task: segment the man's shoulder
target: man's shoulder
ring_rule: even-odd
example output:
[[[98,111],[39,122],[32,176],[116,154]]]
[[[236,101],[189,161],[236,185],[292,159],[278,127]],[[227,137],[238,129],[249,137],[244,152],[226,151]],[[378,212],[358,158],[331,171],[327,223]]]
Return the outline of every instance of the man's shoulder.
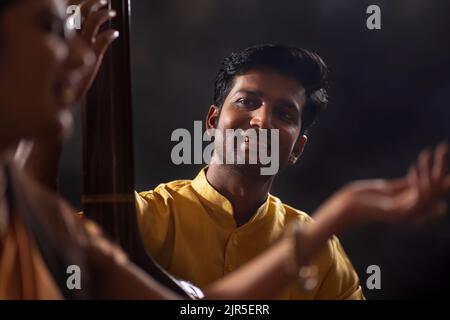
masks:
[[[149,190],[143,191],[138,192],[139,195],[143,197],[153,196],[158,195],[164,195],[171,194],[171,193],[183,191],[184,189],[189,188],[193,180],[189,179],[181,179],[179,180],[174,180],[169,182],[161,183],[153,189]]]
[[[289,222],[294,220],[298,220],[301,222],[309,223],[313,221],[313,220],[309,214],[301,210],[295,208],[283,202],[277,197],[270,195],[269,202],[274,206],[278,208],[277,212],[279,212],[285,216],[286,222]]]

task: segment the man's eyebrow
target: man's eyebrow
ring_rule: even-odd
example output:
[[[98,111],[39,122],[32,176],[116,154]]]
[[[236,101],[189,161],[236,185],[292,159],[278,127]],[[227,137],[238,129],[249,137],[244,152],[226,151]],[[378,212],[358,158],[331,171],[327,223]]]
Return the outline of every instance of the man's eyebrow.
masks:
[[[282,107],[283,107],[297,111],[297,112],[300,111],[300,108],[297,103],[295,103],[289,100],[283,99],[276,101],[276,104]]]
[[[243,93],[244,93],[257,96],[260,97],[264,96],[262,92],[258,90],[245,89],[241,89],[235,92],[237,93],[234,94]]]

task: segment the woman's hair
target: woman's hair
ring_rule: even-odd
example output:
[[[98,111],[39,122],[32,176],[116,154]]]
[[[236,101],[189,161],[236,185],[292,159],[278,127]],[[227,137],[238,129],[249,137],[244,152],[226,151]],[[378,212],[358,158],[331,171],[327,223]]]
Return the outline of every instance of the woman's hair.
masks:
[[[2,45],[2,34],[3,30],[2,20],[4,12],[12,5],[15,4],[17,4],[19,0],[0,0],[0,53],[1,55]]]
[[[2,28],[1,19],[3,18],[3,14],[5,10],[6,10],[13,4],[17,3],[20,0],[0,0],[0,31],[3,31],[1,30]],[[1,40],[1,33],[0,35],[0,42]],[[1,49],[1,44],[0,47]]]
[[[18,1],[19,0],[0,0],[0,15],[4,13],[2,12],[12,4]]]

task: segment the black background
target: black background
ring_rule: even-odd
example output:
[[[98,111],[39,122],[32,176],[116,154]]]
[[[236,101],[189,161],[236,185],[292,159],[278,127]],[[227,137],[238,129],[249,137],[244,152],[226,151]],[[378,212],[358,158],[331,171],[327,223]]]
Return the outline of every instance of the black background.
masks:
[[[170,141],[171,132],[178,127],[193,130],[193,120],[203,120],[212,101],[213,81],[221,60],[232,51],[260,43],[279,43],[299,46],[318,52],[330,67],[330,105],[310,134],[308,145],[298,164],[277,178],[272,192],[286,203],[310,213],[338,188],[354,179],[398,176],[403,174],[422,148],[450,138],[448,95],[450,91],[450,47],[448,38],[450,2],[445,0],[372,1],[352,0],[269,1],[255,0],[132,0],[132,59],[135,141],[136,187],[138,191],[152,189],[161,182],[194,177],[201,166],[173,165],[170,158],[171,148],[176,144]],[[432,298],[446,295],[450,286],[450,221],[448,217],[423,229],[410,226],[369,225],[339,236],[360,277],[366,297],[370,299],[411,298]],[[77,208],[80,202],[80,129],[77,123],[75,133],[66,146],[61,167],[61,190]],[[366,8],[372,4],[380,5],[382,30],[366,29]],[[368,290],[365,285],[367,277],[366,268],[373,263],[381,268],[381,290]]]

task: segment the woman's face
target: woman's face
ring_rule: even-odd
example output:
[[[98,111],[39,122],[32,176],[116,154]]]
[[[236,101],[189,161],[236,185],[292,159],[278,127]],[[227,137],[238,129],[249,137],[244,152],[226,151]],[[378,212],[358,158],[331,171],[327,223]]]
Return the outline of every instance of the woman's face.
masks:
[[[94,61],[93,55],[81,41],[68,34],[66,27],[66,8],[63,0],[17,0],[17,2],[4,11],[0,20],[0,136],[8,136],[12,138],[28,138],[32,137],[59,134],[64,128],[64,121],[69,113],[68,109],[75,101],[76,92],[81,80],[88,68]]]

